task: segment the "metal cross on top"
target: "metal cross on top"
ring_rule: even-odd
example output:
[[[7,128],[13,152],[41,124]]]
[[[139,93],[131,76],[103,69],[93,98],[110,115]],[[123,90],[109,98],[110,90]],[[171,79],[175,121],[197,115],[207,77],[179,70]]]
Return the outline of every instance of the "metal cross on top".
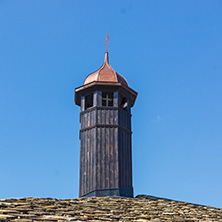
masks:
[[[110,37],[110,36],[107,32],[105,43],[104,41],[104,46],[106,43],[106,52],[108,52],[108,41]]]

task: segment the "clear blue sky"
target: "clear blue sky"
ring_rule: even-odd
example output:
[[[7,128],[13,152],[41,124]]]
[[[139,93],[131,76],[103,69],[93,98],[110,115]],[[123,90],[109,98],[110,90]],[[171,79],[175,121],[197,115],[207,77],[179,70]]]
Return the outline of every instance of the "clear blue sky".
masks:
[[[133,177],[135,194],[147,194],[213,206],[222,207],[222,45],[222,1],[187,0],[175,1],[141,0],[135,1],[103,0],[85,1],[65,0],[40,0],[36,1],[24,0],[0,1],[0,169],[0,198],[35,196],[33,197],[78,198],[79,156],[80,147],[79,138],[79,107],[73,103],[74,88],[82,85],[86,75],[100,67],[103,61],[105,49],[104,42],[107,31],[111,35],[109,43],[110,62],[113,68],[125,77],[129,83],[139,94],[132,112],[133,138]]]

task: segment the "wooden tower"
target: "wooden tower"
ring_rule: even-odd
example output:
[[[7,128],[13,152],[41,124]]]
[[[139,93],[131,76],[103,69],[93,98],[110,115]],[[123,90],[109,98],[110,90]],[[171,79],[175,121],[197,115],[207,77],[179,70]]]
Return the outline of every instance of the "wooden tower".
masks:
[[[80,180],[79,197],[85,197],[96,196],[100,197],[107,196],[116,196],[133,197],[132,174],[132,169],[131,120],[131,108],[134,104],[137,94],[134,90],[129,87],[125,78],[113,70],[109,63],[108,54],[106,51],[103,65],[96,71],[87,76],[83,85],[75,89],[75,103],[81,107],[80,118],[81,125],[80,136],[81,145],[80,158]]]

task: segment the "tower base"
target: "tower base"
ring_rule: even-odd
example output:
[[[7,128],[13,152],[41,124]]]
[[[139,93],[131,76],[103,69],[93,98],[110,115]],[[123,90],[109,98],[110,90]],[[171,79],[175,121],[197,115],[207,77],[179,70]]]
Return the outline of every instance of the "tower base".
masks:
[[[112,196],[121,197],[128,197],[133,198],[133,188],[131,187],[127,188],[111,189],[97,190],[93,191],[87,194],[82,196],[83,197],[87,197],[85,198],[92,197],[114,197]]]

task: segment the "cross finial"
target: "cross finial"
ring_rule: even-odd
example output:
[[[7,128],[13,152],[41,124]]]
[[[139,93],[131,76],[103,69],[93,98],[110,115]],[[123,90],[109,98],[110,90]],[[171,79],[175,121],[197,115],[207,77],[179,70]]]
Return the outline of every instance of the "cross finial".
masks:
[[[104,46],[106,43],[106,52],[108,52],[108,41],[110,37],[110,36],[107,32],[105,43],[104,41]]]

